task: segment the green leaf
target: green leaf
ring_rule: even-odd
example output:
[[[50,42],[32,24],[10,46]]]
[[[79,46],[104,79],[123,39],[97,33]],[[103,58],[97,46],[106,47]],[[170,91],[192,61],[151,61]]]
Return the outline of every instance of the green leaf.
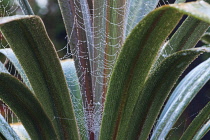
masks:
[[[173,21],[178,21],[182,15],[172,10],[167,13],[165,8],[163,8],[151,13],[142,20],[135,28],[127,39],[122,49],[115,66],[110,82],[108,92],[106,97],[105,108],[102,122],[101,131],[101,139],[108,139],[108,137],[115,138],[118,130],[118,126],[123,113],[124,115],[125,108],[124,110],[125,103],[132,104],[128,107],[130,111],[125,110],[131,115],[131,111],[133,110],[135,104],[138,97],[138,93],[142,86],[143,85],[154,59],[157,54],[159,47],[165,39],[169,34],[176,24],[177,23]],[[169,16],[172,18],[171,20],[166,20],[168,21],[167,25],[164,20],[169,18]],[[161,33],[159,30],[164,24],[164,29]],[[132,99],[129,101],[127,100],[129,95],[132,95]],[[173,13],[177,13],[172,17],[170,15]]]
[[[146,0],[127,0],[128,4],[127,3],[128,7],[127,9],[128,9],[126,16],[125,23],[124,23],[126,28],[125,31],[126,33],[125,37],[127,37],[135,26],[150,12],[155,9],[158,4],[159,0],[148,0],[150,1]]]
[[[65,77],[68,85],[68,87],[70,90],[72,100],[75,112],[76,118],[77,118],[78,126],[80,129],[81,138],[85,139],[86,137],[87,139],[87,135],[84,135],[85,130],[86,132],[85,122],[85,118],[83,110],[83,104],[80,89],[77,76],[75,67],[74,66],[74,61],[72,60],[65,60],[61,61],[62,68],[64,72]],[[20,73],[21,77],[28,87],[32,87],[31,86],[27,78],[25,73],[15,55],[12,50],[8,48],[9,49],[0,49],[0,53],[1,53],[7,57],[13,64],[19,73]],[[1,62],[0,64],[1,66]]]
[[[10,74],[9,73],[5,67],[4,64],[3,65],[0,61],[0,72],[6,73]]]
[[[125,36],[123,36],[124,29],[125,25],[124,20],[125,22],[125,17],[126,11],[121,9],[126,7],[126,4],[128,0],[108,0],[106,1],[100,0],[93,2],[95,10],[94,11],[94,21],[93,25],[94,29],[94,53],[91,54],[94,61],[93,63],[92,72],[94,76],[92,77],[92,81],[95,90],[94,92],[95,99],[94,97],[94,102],[99,103],[99,104],[95,104],[96,106],[96,110],[100,109],[100,103],[102,106],[104,103],[104,99],[107,92],[107,85],[109,81],[109,77],[113,69],[111,65],[114,64],[119,53],[119,48],[123,45],[121,45],[124,41]],[[100,111],[95,113],[99,118],[102,112]],[[97,63],[94,62],[99,62]]]
[[[69,59],[65,59],[67,60],[62,60],[61,63],[64,73],[70,92],[73,105],[76,118],[77,122],[80,132],[80,136],[82,140],[86,140],[87,138],[86,124],[85,120],[86,120],[84,113],[82,96],[81,94],[78,77],[77,78],[76,70],[74,65],[74,61]]]
[[[34,15],[34,13],[28,1],[29,0],[18,0],[19,5],[22,11],[25,15]]]
[[[70,97],[68,89],[62,69],[56,52],[54,47],[47,34],[44,26],[41,19],[37,16],[14,16],[10,17],[0,18],[0,24],[1,30],[8,43],[13,50],[24,70],[30,82],[36,96],[42,105],[49,118],[52,120],[53,124],[56,129],[56,132],[60,139],[73,139],[78,140],[78,132],[76,122]]]
[[[202,129],[201,127],[199,131],[198,129],[198,132],[196,134],[193,138],[193,140],[201,139],[203,136],[206,136],[204,135],[210,131],[210,120],[208,120],[202,127]]]
[[[2,139],[14,139],[18,140],[20,139],[16,133],[15,132],[6,121],[2,115],[0,113],[0,124],[1,122],[0,129],[0,134],[1,132],[0,137]],[[0,61],[0,73],[5,73],[9,74],[9,73],[2,63]]]
[[[12,127],[12,128],[17,134],[21,139],[22,140],[30,140],[30,137],[26,130],[22,124],[23,123],[18,122],[20,123],[13,123],[9,125]]]
[[[209,24],[203,21],[201,21],[192,17],[187,17],[187,18],[183,23],[177,30],[173,35],[169,41],[165,43],[166,44],[162,47],[160,52],[159,53],[156,64],[153,66],[156,67],[163,59],[171,54],[181,50],[193,48],[198,42],[209,26]],[[178,0],[174,3],[179,3],[183,0]],[[210,0],[206,0],[204,1],[210,2]],[[178,40],[180,41],[177,41]]]
[[[184,110],[192,100],[201,88],[209,81],[210,77],[210,58],[192,70],[179,84],[176,88],[171,95],[164,108],[159,118],[158,119],[158,123],[157,123],[152,135],[151,140],[156,139],[165,138]]]
[[[20,140],[20,139],[16,133],[15,132],[6,121],[2,115],[0,113],[0,125],[1,123],[0,128],[0,132],[1,134],[0,139],[3,135],[4,139],[11,139]]]
[[[36,139],[56,139],[56,134],[51,121],[47,116],[44,111],[40,104],[36,98],[28,88],[24,85],[17,79],[10,75],[5,73],[0,73],[0,97],[12,110],[18,117],[22,122],[29,134],[31,138],[35,140]]]
[[[201,41],[206,44],[210,44],[210,33],[208,32],[206,33],[202,36]]]
[[[107,28],[106,26],[108,21],[106,18],[107,13],[108,9],[112,9],[107,4],[108,1],[110,4],[110,0],[106,1],[102,0],[94,0],[93,3],[94,7],[93,18],[93,23],[94,31],[93,29],[94,49],[94,53],[90,55],[92,55],[94,62],[92,65],[92,74],[93,72],[92,78],[92,82],[94,86],[94,102],[100,104],[95,104],[95,111],[96,109],[95,116],[96,116],[99,118],[100,118],[102,111],[97,111],[101,106],[99,105],[103,104],[104,100],[104,98],[103,98],[106,92],[104,90],[104,86],[107,81],[103,81],[108,77],[105,75],[103,75],[103,74],[105,67],[105,61],[104,63],[105,55],[105,48],[108,43],[109,42],[104,40],[106,40],[106,36],[108,35],[106,30]]]
[[[124,41],[124,37],[122,34],[124,26],[123,21],[124,23],[125,14],[126,14],[124,10],[116,10],[125,6],[127,1],[128,0],[108,0],[106,4],[107,8],[106,9],[106,22],[105,27],[106,25],[105,36],[106,34],[105,39],[106,42],[102,52],[99,56],[101,55],[102,56],[99,62],[102,61],[104,65],[102,70],[98,71],[100,72],[100,71],[104,72],[101,74],[106,76],[103,77],[103,93],[102,98],[105,98],[105,96],[107,92],[107,84],[109,79],[108,76],[109,75],[112,73],[113,68],[109,66],[110,61],[111,63],[115,62],[116,58],[117,55],[118,57],[119,51],[119,47],[121,47]],[[100,67],[100,63],[99,66],[97,67]]]
[[[138,137],[142,140],[146,140],[156,120],[161,109],[171,90],[182,73],[187,67],[198,55],[202,53],[206,49],[198,48],[200,49],[195,49],[183,51],[174,54],[170,56],[161,63],[160,67],[157,68],[155,72],[151,74],[151,75],[146,82],[144,86],[144,89],[140,91],[140,95],[136,104],[131,118],[126,124],[128,125],[127,132],[128,132],[127,137],[131,139]],[[122,128],[123,124],[123,122],[121,126]]]
[[[173,3],[182,3],[186,2],[186,0],[177,0]]]
[[[32,89],[32,88],[28,79],[25,73],[25,72],[19,62],[17,58],[12,50],[13,49],[7,48],[5,49],[0,49],[0,54],[5,56],[14,66],[16,70],[17,70],[21,77],[23,81],[30,89],[31,91]]]
[[[195,46],[200,39],[203,34],[208,29],[209,25],[209,24],[203,21],[201,21],[192,17],[188,17],[181,26],[167,43],[161,50],[157,59],[158,59],[156,66],[160,63],[163,59],[171,54],[181,50],[187,49],[195,47]],[[178,40],[180,41],[177,41]]]
[[[83,77],[79,79],[79,82],[81,86],[81,90],[83,97],[84,102],[86,107],[87,106],[91,106],[89,108],[87,107],[85,111],[93,112],[93,95],[91,71],[92,69],[92,64],[89,59],[93,60],[92,54],[94,54],[93,51],[93,46],[91,19],[89,12],[88,14],[89,9],[88,8],[88,4],[89,0],[87,1],[81,0],[77,1],[71,0],[68,1],[64,0],[58,0],[65,26],[68,37],[70,43],[69,43],[71,50],[72,55],[73,53],[73,58],[75,62],[75,67],[77,71],[77,77]],[[94,133],[90,132],[90,137],[94,137]],[[93,120],[93,118],[88,117],[89,121]],[[89,129],[90,130],[92,126],[88,125]],[[79,26],[76,26],[77,23],[79,23]]]
[[[207,104],[200,112],[192,122],[190,125],[184,133],[180,139],[181,140],[193,140],[191,139],[196,140],[201,139],[204,135],[206,133],[202,133],[204,132],[207,132],[210,130],[209,120],[210,116],[210,102],[207,103]],[[199,130],[199,129],[203,130],[204,131],[203,132],[200,131]],[[199,132],[198,134],[196,133]]]
[[[127,129],[128,123],[131,119],[133,111],[139,96],[143,96],[140,91],[144,88],[145,81],[149,78],[149,72],[154,64],[157,56],[162,44],[173,29],[183,14],[182,13],[191,15],[195,17],[203,20],[210,23],[210,16],[206,13],[210,12],[210,6],[206,3],[202,1],[200,2],[188,3],[184,4],[170,5],[159,8],[155,10],[146,16],[134,29],[126,41],[119,56],[114,69],[109,86],[108,92],[106,98],[105,107],[102,121],[100,139],[109,139],[110,137],[114,139],[116,138],[119,132],[124,135],[122,131],[118,129],[123,128],[125,134],[127,131],[132,132],[131,130]],[[118,138],[124,138],[119,136]]]

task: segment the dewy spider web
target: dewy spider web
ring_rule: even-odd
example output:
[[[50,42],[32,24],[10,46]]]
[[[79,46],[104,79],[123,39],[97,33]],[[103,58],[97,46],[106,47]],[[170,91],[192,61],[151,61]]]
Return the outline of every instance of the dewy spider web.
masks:
[[[132,0],[118,3],[113,1],[93,1],[93,8],[92,10],[90,4],[85,1],[75,0],[71,0],[71,5],[75,5],[71,9],[72,17],[74,20],[71,26],[72,30],[68,33],[69,39],[69,43],[71,47],[71,52],[75,62],[81,89],[81,94],[83,98],[85,114],[86,118],[87,129],[89,130],[89,136],[91,132],[97,136],[99,132],[101,120],[103,109],[103,104],[105,100],[105,95],[107,90],[107,86],[110,78],[113,67],[118,55],[121,47],[126,37],[132,29],[148,12],[156,7],[158,1],[144,1]],[[137,16],[132,16],[137,14],[135,13],[142,13]],[[88,5],[91,8],[88,11]],[[66,56],[70,55],[68,51]],[[67,46],[66,49],[70,50]],[[80,37],[83,35],[84,38]],[[84,49],[86,46],[86,50]]]

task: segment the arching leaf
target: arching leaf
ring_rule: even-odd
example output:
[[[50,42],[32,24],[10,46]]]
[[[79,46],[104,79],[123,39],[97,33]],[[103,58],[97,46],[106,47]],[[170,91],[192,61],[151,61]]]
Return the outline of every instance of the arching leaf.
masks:
[[[23,80],[23,81],[32,91],[32,88],[28,79],[26,75],[24,70],[20,64],[17,58],[12,50],[13,49],[7,48],[5,49],[0,49],[0,55],[4,55],[14,66],[15,68],[18,72]]]
[[[11,139],[20,140],[20,139],[16,133],[15,132],[6,121],[2,115],[0,113],[0,124],[1,122],[0,129],[0,134],[1,132],[0,136],[0,140],[1,138],[4,139]]]
[[[207,103],[207,104],[200,112],[192,122],[185,132],[184,133],[180,139],[181,140],[193,140],[191,139],[196,140],[201,139],[204,135],[206,133],[210,130],[210,123],[209,125],[210,118],[209,120],[210,116],[210,102]],[[199,131],[200,128],[203,132]],[[199,133],[196,133],[197,132]]]
[[[0,97],[11,109],[18,117],[22,122],[29,134],[32,139],[56,139],[57,137],[54,128],[50,119],[48,118],[41,105],[38,101],[37,99],[28,88],[24,85],[17,79],[10,75],[5,73],[0,73]]]
[[[81,136],[82,140],[86,140],[87,139],[87,135],[86,126],[87,125],[85,121],[86,119],[84,113],[84,109],[82,97],[80,89],[79,82],[76,72],[75,66],[74,65],[74,61],[72,59],[68,59],[66,60],[62,60],[61,63],[68,86],[68,87],[70,91],[72,101],[74,109],[77,122],[80,132],[80,138]]]
[[[13,16],[11,17],[7,17],[1,18],[0,23],[0,27],[2,32],[8,43],[13,50],[24,70],[30,82],[36,96],[42,105],[49,118],[52,120],[53,124],[56,129],[56,133],[58,134],[60,139],[73,139],[77,140],[79,139],[77,127],[69,92],[61,66],[56,52],[54,47],[47,34],[44,26],[41,19],[37,16]]]
[[[127,137],[120,137],[129,131],[130,132],[135,132],[139,133],[139,131],[134,131],[127,129],[127,127],[133,115],[135,106],[139,97],[142,96],[140,91],[144,88],[144,85],[149,76],[149,72],[151,69],[154,63],[162,44],[173,29],[183,14],[188,14],[199,19],[204,21],[210,23],[210,16],[206,13],[210,13],[210,6],[206,3],[202,1],[189,3],[172,5],[164,6],[155,10],[146,16],[134,29],[130,35],[127,39],[124,45],[116,63],[109,85],[109,89],[106,98],[104,113],[102,121],[101,132],[101,139],[115,138],[124,139],[130,139]],[[149,132],[145,132],[146,136]],[[136,134],[132,135],[136,138]],[[135,125],[135,122],[131,123]],[[148,128],[146,131],[150,131]]]
[[[210,58],[192,70],[179,84],[176,88],[171,95],[164,108],[159,118],[158,119],[158,123],[157,123],[152,135],[151,139],[165,138],[173,126],[180,116],[181,114],[187,106],[192,100],[198,92],[205,84],[205,83],[209,81],[210,77]]]

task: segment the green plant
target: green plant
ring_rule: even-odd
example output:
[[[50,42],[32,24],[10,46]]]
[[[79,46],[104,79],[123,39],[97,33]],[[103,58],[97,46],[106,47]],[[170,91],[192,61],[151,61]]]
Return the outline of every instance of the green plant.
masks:
[[[44,25],[39,17],[34,15],[26,0],[19,0],[20,6],[26,15],[20,16],[4,17],[0,19],[0,28],[11,49],[2,49],[0,53],[8,58],[18,70],[23,82],[9,74],[3,65],[0,75],[0,97],[14,112],[19,118],[32,139],[91,139],[99,139],[103,140],[116,139],[120,140],[127,139],[170,139],[170,131],[186,107],[201,88],[210,78],[210,58],[194,69],[175,87],[176,81],[191,62],[203,52],[210,52],[208,47],[193,48],[210,25],[210,5],[204,1],[167,5],[154,10],[159,0],[146,1],[98,0],[90,1],[58,0],[63,17],[74,61],[66,60],[60,62],[54,47],[47,34]],[[209,130],[210,104],[209,101],[181,136],[176,135],[175,139],[201,139]],[[4,120],[5,127],[1,128],[1,139],[18,138]],[[184,14],[190,15],[172,36],[168,38]],[[185,2],[182,0],[177,0],[176,3]],[[146,17],[138,16],[139,12]],[[69,73],[74,77],[68,77]]]

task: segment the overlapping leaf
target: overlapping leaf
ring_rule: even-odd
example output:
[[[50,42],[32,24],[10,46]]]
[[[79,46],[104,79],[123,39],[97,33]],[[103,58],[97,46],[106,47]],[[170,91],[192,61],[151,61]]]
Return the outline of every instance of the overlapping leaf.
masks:
[[[137,109],[137,101],[141,102],[143,98],[146,94],[144,94],[143,89],[146,89],[145,83],[149,77],[149,72],[152,66],[155,62],[155,58],[158,54],[160,48],[167,37],[176,25],[177,21],[182,17],[182,13],[190,15],[206,22],[210,23],[210,18],[208,14],[210,7],[207,3],[206,4],[204,1],[191,3],[181,4],[165,6],[157,9],[152,12],[139,23],[127,39],[124,45],[121,53],[115,66],[114,71],[112,75],[106,100],[104,114],[102,122],[101,133],[101,139],[106,139],[110,137],[114,139],[130,139],[135,138],[139,136],[140,130],[138,129],[134,131],[132,124],[140,125],[133,120],[133,116],[139,116],[137,115],[133,115]],[[143,133],[141,138],[146,139],[152,125],[153,124],[148,124],[148,127],[144,130],[147,131]],[[131,133],[126,136],[124,136],[128,133]],[[155,117],[151,121],[155,120]],[[171,90],[169,88],[168,92]],[[141,129],[143,125],[139,128]],[[164,102],[164,99],[161,101]],[[172,81],[175,82],[176,80]]]
[[[62,68],[64,72],[65,77],[69,88],[73,105],[76,118],[80,132],[80,135],[82,140],[86,140],[87,138],[87,133],[86,128],[87,125],[85,121],[84,109],[82,97],[80,89],[79,82],[76,72],[75,66],[74,65],[74,61],[69,59],[61,61]]]
[[[202,138],[205,134],[206,133],[209,131],[210,131],[210,123],[209,125],[210,119],[209,120],[210,116],[210,102],[207,103],[207,104],[200,112],[192,122],[185,132],[184,133],[180,139],[181,140],[195,140],[202,139]]]
[[[165,138],[170,130],[171,130],[173,126],[180,116],[181,114],[187,106],[192,100],[198,92],[205,84],[205,83],[209,81],[210,77],[210,59],[209,59],[202,63],[190,72],[179,84],[176,88],[171,95],[164,108],[159,118],[155,128],[153,132],[155,134],[150,138],[152,139]]]
[[[18,72],[18,75],[19,73],[24,83],[32,90],[32,88],[24,71],[24,70],[20,64],[13,51],[12,50],[12,49],[7,48],[5,49],[0,49],[0,54],[5,56],[14,66],[15,68]]]
[[[1,123],[0,127],[0,131],[1,135],[0,133],[0,139],[11,139],[20,140],[20,139],[16,133],[15,132],[6,121],[2,115],[0,115],[0,123]]]
[[[5,73],[0,73],[0,98],[9,106],[22,122],[29,134],[32,139],[57,139],[57,137],[53,126],[51,121],[46,114],[43,109],[41,105],[38,101],[37,99],[28,88],[24,85],[17,79],[10,75]]]
[[[43,24],[40,18],[36,16],[15,16],[13,17],[9,17],[1,18],[0,22],[1,30],[4,36],[16,55],[26,74],[30,82],[36,96],[42,105],[49,118],[51,119],[56,130],[56,132],[60,139],[78,139],[78,135],[76,123],[72,105],[68,89],[62,69],[56,52],[54,47],[52,43],[49,39]]]

